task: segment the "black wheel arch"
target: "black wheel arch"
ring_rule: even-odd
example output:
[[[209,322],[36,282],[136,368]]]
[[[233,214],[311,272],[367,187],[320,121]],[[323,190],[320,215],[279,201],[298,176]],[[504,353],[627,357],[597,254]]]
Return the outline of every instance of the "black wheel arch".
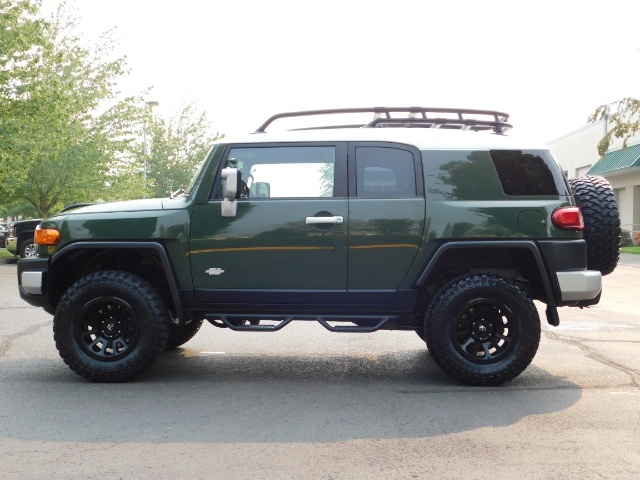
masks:
[[[438,289],[453,278],[474,271],[492,273],[511,279],[520,285],[533,298],[547,304],[547,321],[554,326],[558,324],[557,308],[560,292],[545,262],[538,243],[532,240],[472,240],[467,241],[443,242],[437,249],[421,273],[416,282],[416,289],[429,292],[424,300],[427,304]]]
[[[167,306],[180,321],[187,321],[187,315],[179,291],[176,273],[165,246],[158,242],[77,242],[66,246],[51,257],[48,278],[49,303],[55,308],[66,290],[77,280],[91,273],[106,270],[120,270],[136,274],[150,283],[160,292]]]

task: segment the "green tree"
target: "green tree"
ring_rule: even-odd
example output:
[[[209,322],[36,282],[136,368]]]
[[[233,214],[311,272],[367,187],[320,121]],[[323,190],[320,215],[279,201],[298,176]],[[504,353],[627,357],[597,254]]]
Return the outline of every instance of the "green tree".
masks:
[[[18,154],[16,143],[13,141],[15,132],[19,129],[13,109],[13,103],[17,95],[17,87],[26,81],[42,46],[44,42],[43,27],[43,22],[36,17],[39,6],[37,2],[8,0],[0,0],[0,151],[0,183],[4,198],[7,187],[7,181],[6,176],[11,167],[10,160]],[[24,171],[15,174],[24,176]]]
[[[206,113],[199,113],[193,104],[189,104],[182,109],[180,113],[167,121],[156,117],[150,117],[148,123],[148,129],[150,144],[147,155],[147,196],[158,197],[165,197],[189,184],[192,177],[200,164],[211,147],[212,142],[221,137],[218,133],[212,135]],[[145,152],[146,148],[140,148],[139,152]]]
[[[9,165],[2,177],[4,200],[14,202],[29,202],[43,218],[54,210],[69,203],[93,200],[105,190],[105,176],[117,163],[131,154],[131,147],[136,141],[135,133],[143,113],[136,98],[126,98],[102,113],[97,112],[110,102],[115,102],[117,80],[127,72],[124,58],[110,59],[114,45],[109,33],[102,36],[95,46],[85,47],[74,31],[78,20],[67,15],[64,3],[50,21],[21,22],[36,32],[31,48],[19,50],[20,42],[14,42],[13,51],[23,52],[19,62],[14,61],[7,64],[12,73],[2,80],[2,108],[0,112],[1,140],[7,148],[3,162]],[[22,19],[37,15],[38,2],[18,2],[9,0],[2,3],[4,8],[24,6]]]
[[[623,148],[627,149],[628,140],[637,135],[640,131],[640,100],[631,97],[627,97],[617,101],[606,104],[600,105],[588,119],[591,124],[602,119],[607,118],[610,126],[608,131],[600,141],[597,148],[601,157],[604,157],[614,138],[623,139]]]

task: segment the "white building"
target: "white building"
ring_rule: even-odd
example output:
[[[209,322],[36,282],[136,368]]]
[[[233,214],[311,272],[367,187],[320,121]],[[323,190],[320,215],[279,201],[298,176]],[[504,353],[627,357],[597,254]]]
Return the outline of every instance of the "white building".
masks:
[[[612,144],[605,157],[601,159],[597,151],[597,146],[609,127],[608,121],[604,119],[588,125],[548,143],[550,150],[569,178],[580,177],[588,174],[603,176],[610,182],[614,190],[618,203],[622,228],[631,232],[640,232],[640,137],[637,136],[629,141],[627,149],[622,149],[622,140],[614,139]]]

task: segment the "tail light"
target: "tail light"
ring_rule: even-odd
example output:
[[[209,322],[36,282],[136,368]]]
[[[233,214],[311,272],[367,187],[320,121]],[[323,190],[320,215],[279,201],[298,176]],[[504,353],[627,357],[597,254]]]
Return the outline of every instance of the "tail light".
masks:
[[[551,218],[553,225],[560,229],[567,230],[583,230],[584,226],[583,218],[579,207],[576,206],[560,207],[554,211]]]

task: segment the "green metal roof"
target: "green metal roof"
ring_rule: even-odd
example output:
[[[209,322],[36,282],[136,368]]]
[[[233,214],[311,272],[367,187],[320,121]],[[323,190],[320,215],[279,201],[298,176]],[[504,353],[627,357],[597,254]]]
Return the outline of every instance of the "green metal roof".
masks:
[[[624,149],[617,150],[607,153],[605,157],[601,159],[589,170],[587,174],[594,174],[599,175],[633,167],[640,167],[640,144]]]

